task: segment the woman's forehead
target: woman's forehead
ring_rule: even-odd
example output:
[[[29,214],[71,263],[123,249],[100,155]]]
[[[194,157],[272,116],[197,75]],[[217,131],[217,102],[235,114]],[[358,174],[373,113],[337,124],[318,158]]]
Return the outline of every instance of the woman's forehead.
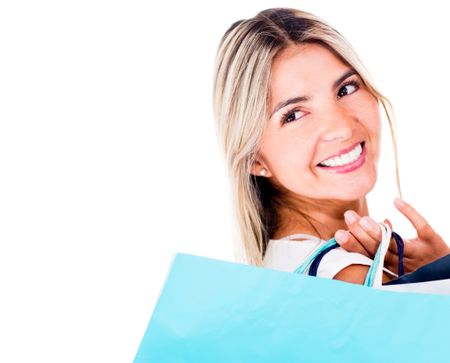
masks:
[[[297,46],[292,46],[281,51],[273,61],[271,69],[271,80],[275,87],[279,81],[291,80],[295,77],[301,77],[307,79],[321,75],[325,76],[328,75],[331,77],[350,67],[331,51],[325,47],[317,44],[301,44]]]
[[[307,91],[316,87],[331,87],[335,81],[347,73],[354,70],[331,51],[325,47],[317,44],[301,44],[297,46],[292,46],[281,51],[274,60],[271,68],[270,91],[270,101],[276,103],[281,97],[291,96],[291,93],[295,93],[295,96],[300,96],[298,92],[303,93],[303,97],[308,97]]]

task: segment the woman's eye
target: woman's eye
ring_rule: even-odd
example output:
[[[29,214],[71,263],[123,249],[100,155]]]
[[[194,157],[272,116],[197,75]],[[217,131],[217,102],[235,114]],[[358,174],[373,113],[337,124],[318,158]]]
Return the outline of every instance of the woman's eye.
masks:
[[[296,120],[301,117],[296,117],[304,113],[304,112],[298,110],[292,110],[294,111],[289,111],[282,116],[282,124],[288,123]]]
[[[357,83],[355,82],[350,82],[341,87],[341,88],[339,91],[338,96],[341,97],[350,94],[354,93],[359,87]]]

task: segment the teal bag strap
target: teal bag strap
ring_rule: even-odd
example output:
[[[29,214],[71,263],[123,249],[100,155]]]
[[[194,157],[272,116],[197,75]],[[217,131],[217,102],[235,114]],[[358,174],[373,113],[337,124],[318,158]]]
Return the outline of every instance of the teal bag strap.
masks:
[[[365,281],[364,286],[377,287],[382,286],[382,278],[384,263],[385,256],[387,252],[389,245],[391,239],[392,231],[388,224],[384,223],[377,223],[380,225],[382,232],[382,239],[379,246],[375,256],[374,261],[370,267],[367,275]]]
[[[378,223],[382,231],[382,239],[379,246],[375,256],[372,264],[369,269],[365,279],[364,286],[375,287],[382,285],[382,276],[384,264],[384,259],[388,249],[390,240],[391,240],[392,231],[388,224],[382,223]],[[320,246],[293,272],[299,274],[305,274],[306,270],[320,253],[326,249],[333,246],[337,243],[334,237],[333,237],[324,244]]]
[[[337,243],[334,237],[333,238],[329,240],[324,244],[320,246],[306,259],[304,263],[299,266],[294,272],[298,274],[303,274],[305,271],[316,257],[324,250],[336,244]]]

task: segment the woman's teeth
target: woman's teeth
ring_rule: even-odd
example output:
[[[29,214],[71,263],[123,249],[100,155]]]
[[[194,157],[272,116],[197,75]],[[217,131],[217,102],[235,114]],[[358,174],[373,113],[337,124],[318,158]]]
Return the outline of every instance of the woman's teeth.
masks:
[[[330,167],[337,166],[343,166],[352,163],[357,160],[360,156],[362,152],[362,148],[361,144],[358,144],[351,152],[329,159],[326,160],[319,164],[321,166],[326,166]]]

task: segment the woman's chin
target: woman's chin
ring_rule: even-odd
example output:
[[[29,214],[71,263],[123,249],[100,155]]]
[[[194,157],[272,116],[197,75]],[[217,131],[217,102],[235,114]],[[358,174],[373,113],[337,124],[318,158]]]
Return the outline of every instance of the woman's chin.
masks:
[[[368,180],[364,182],[355,183],[351,185],[342,186],[336,189],[336,194],[340,195],[343,200],[354,200],[359,198],[364,197],[374,188],[376,182],[376,178],[374,179]]]

